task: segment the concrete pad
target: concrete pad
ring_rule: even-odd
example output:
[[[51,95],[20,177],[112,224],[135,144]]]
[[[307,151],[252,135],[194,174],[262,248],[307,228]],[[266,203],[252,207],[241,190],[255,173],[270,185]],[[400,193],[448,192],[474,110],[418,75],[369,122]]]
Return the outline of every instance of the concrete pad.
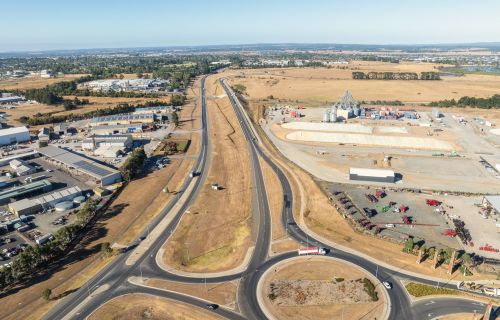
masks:
[[[282,124],[282,127],[286,129],[302,130],[321,131],[343,132],[356,133],[360,133],[371,134],[374,130],[370,127],[358,124],[331,123],[313,122],[290,122]]]
[[[448,150],[450,151],[454,149],[450,143],[432,138],[402,137],[396,136],[383,136],[360,134],[334,133],[318,132],[296,131],[286,135],[286,138],[290,140],[311,142],[344,143],[352,144],[371,145],[392,147],[420,149],[443,150]]]
[[[407,134],[408,132],[408,130],[404,127],[389,127],[386,126],[382,127],[377,127],[378,131],[382,133],[398,133]]]

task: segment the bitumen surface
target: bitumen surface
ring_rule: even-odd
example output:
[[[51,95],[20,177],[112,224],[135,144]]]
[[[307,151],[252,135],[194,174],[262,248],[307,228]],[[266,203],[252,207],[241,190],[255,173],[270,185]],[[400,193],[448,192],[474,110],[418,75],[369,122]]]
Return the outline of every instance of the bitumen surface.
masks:
[[[174,292],[131,284],[126,280],[131,276],[163,279],[188,283],[200,283],[200,278],[209,283],[242,279],[238,292],[239,314],[222,307],[212,311],[227,319],[263,319],[267,318],[257,302],[257,285],[263,272],[270,268],[278,262],[297,255],[296,251],[268,257],[271,236],[270,216],[265,187],[259,161],[259,156],[269,164],[278,177],[283,190],[284,200],[282,211],[282,223],[286,225],[289,236],[299,242],[329,249],[328,255],[354,263],[374,275],[381,281],[390,281],[394,287],[388,293],[390,301],[389,319],[430,319],[440,315],[463,312],[484,312],[486,305],[466,299],[453,298],[425,300],[412,304],[399,280],[403,279],[427,284],[436,285],[435,282],[405,274],[404,271],[395,271],[379,266],[375,263],[351,253],[332,247],[309,236],[296,224],[292,213],[293,197],[291,186],[285,174],[268,156],[261,148],[243,109],[234,93],[222,79],[222,84],[232,104],[248,143],[254,178],[258,226],[253,254],[245,271],[218,277],[204,279],[202,274],[197,277],[186,277],[167,272],[158,266],[155,258],[157,253],[176,227],[185,211],[195,199],[204,183],[208,170],[210,143],[207,132],[207,115],[205,95],[205,78],[201,78],[202,118],[202,136],[201,149],[193,170],[202,174],[195,178],[186,177],[181,190],[185,190],[194,178],[196,184],[181,209],[160,237],[156,239],[144,255],[131,266],[127,266],[125,262],[130,252],[124,253],[106,267],[74,293],[69,295],[46,315],[44,319],[62,319],[89,297],[86,302],[76,310],[70,319],[84,319],[100,306],[113,298],[132,293],[144,293],[169,298],[203,308],[210,302],[190,296]],[[175,197],[150,225],[155,225],[162,220],[179,199]],[[106,290],[92,296],[92,292],[106,284],[110,286]],[[454,285],[444,283],[441,287],[454,288]],[[147,229],[142,236],[147,237]]]

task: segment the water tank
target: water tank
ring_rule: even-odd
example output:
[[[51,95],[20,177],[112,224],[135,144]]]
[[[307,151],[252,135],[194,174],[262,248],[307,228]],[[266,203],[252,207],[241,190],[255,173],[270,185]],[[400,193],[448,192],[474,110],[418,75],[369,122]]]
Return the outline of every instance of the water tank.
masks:
[[[354,115],[354,111],[351,106],[350,108],[349,106],[348,111],[348,118],[352,118]]]
[[[85,196],[78,196],[74,198],[73,201],[76,204],[80,204],[84,202],[85,202],[86,199]]]
[[[330,110],[329,112],[328,110],[324,112],[323,117],[323,122],[329,122],[330,120]]]
[[[361,112],[360,108],[357,106],[355,106],[353,110],[354,114],[355,117],[359,117]]]
[[[58,203],[55,206],[55,210],[58,212],[60,212],[72,209],[73,207],[73,202],[71,201],[66,201]]]
[[[335,112],[331,112],[330,115],[330,122],[336,122],[337,120],[337,113],[335,109]]]

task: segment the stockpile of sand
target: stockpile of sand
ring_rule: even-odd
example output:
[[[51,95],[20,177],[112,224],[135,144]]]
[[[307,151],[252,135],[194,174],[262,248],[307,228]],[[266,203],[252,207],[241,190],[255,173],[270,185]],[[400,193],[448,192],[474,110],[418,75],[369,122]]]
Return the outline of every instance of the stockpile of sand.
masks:
[[[322,142],[355,144],[381,146],[405,148],[440,150],[453,150],[454,148],[450,143],[432,138],[405,137],[395,136],[370,135],[362,134],[335,133],[321,132],[295,131],[286,135],[286,138],[290,140],[312,142]]]
[[[282,127],[286,129],[299,130],[323,131],[340,132],[358,133],[371,134],[373,130],[371,127],[366,126],[358,124],[331,123],[314,122],[291,122],[282,124]]]

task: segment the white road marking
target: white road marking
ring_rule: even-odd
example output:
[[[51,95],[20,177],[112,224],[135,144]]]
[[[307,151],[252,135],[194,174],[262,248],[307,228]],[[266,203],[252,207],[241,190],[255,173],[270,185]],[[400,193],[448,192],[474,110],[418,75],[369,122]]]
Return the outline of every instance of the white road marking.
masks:
[[[433,313],[429,313],[428,316],[428,317],[432,317]]]
[[[435,303],[435,301],[430,301],[427,303],[424,304],[426,305],[430,305]]]

